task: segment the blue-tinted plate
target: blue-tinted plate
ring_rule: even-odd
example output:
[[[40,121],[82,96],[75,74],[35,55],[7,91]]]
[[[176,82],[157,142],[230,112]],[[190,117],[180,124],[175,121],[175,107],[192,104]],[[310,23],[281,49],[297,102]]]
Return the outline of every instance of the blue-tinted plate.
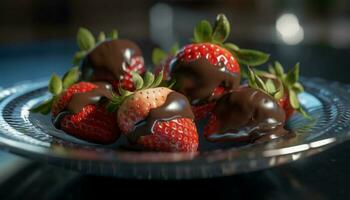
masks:
[[[246,145],[230,143],[216,144],[207,142],[201,138],[199,152],[195,153],[163,153],[132,151],[122,147],[127,143],[123,137],[116,144],[105,146],[92,144],[67,135],[53,127],[49,117],[30,113],[29,109],[49,96],[46,86],[48,80],[26,82],[0,91],[0,146],[6,150],[33,159],[58,165],[90,174],[141,179],[181,179],[204,178],[231,175],[245,172],[249,172],[282,164],[300,159],[319,152],[350,138],[350,100],[348,90],[348,86],[341,84],[318,79],[303,78],[302,81],[305,86],[305,91],[299,97],[304,108],[311,116],[313,120],[308,120],[298,115],[294,115],[288,122],[287,126],[296,134],[267,142]]]

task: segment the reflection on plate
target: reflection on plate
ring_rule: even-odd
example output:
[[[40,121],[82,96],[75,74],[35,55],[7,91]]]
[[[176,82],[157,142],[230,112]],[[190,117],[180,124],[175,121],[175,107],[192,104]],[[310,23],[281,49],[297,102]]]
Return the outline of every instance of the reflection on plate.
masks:
[[[292,116],[287,125],[293,133],[286,137],[263,143],[249,144],[239,144],[226,143],[216,144],[207,142],[201,138],[200,145],[200,151],[196,153],[162,153],[131,151],[124,148],[126,141],[122,139],[113,145],[103,146],[89,143],[70,136],[54,128],[51,124],[50,117],[30,113],[28,110],[39,102],[45,100],[48,96],[46,85],[48,81],[31,81],[0,91],[0,144],[4,149],[34,159],[81,171],[86,173],[127,178],[150,179],[182,179],[215,177],[253,171],[296,160],[314,154],[350,138],[350,99],[345,85],[318,79],[305,79],[301,79],[306,89],[299,97],[305,110],[312,116],[313,120],[307,120],[298,115]]]

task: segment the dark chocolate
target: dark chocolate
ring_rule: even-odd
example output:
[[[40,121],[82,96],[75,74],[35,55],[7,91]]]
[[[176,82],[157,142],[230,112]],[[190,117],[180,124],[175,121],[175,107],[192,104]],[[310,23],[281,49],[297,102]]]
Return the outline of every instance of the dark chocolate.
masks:
[[[129,65],[132,57],[137,57],[142,55],[140,48],[134,42],[127,40],[121,39],[116,40],[109,40],[101,43],[87,55],[83,62],[82,67],[82,79],[92,81],[108,81],[119,80],[123,74],[125,74],[127,66]]]
[[[75,114],[81,111],[86,105],[91,104],[95,104],[99,102],[103,98],[111,99],[112,97],[112,87],[110,84],[102,82],[95,82],[94,84],[98,86],[98,87],[88,92],[80,93],[74,93],[66,107],[66,111],[67,110]]]
[[[217,103],[213,111],[213,112],[217,118],[217,132],[207,137],[209,140],[214,141],[249,140],[256,140],[264,136],[273,137],[279,137],[287,132],[283,129],[285,122],[285,114],[283,109],[279,106],[274,98],[259,90],[247,87],[242,87],[223,96]]]
[[[136,143],[138,139],[142,136],[149,135],[153,133],[153,128],[157,121],[166,121],[178,118],[187,118],[194,119],[194,115],[191,109],[191,107],[186,97],[178,92],[172,92],[168,94],[168,95],[163,105],[155,109],[151,109],[149,114],[147,118],[143,121],[138,124],[135,129],[132,133],[128,134],[128,138],[131,143]]]
[[[177,91],[183,94],[189,98],[192,104],[195,104],[200,101],[204,99],[210,101],[214,100],[212,94],[215,88],[219,86],[223,87],[228,91],[232,90],[238,87],[240,83],[240,74],[236,73],[232,73],[228,72],[223,63],[219,63],[217,66],[213,65],[207,60],[204,58],[200,58],[190,62],[186,62],[179,60],[171,64],[171,75],[176,81],[174,88]]]

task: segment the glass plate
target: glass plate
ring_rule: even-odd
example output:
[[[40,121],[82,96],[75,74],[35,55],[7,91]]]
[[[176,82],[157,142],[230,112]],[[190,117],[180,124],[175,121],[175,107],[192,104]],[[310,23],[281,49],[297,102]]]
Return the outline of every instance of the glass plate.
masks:
[[[294,133],[286,137],[263,143],[241,145],[230,143],[217,144],[206,142],[201,136],[199,152],[195,153],[163,153],[130,151],[122,147],[127,143],[124,138],[119,139],[116,144],[105,146],[88,143],[68,135],[54,128],[50,121],[50,117],[37,114],[33,114],[28,111],[33,106],[49,97],[47,90],[47,80],[25,82],[0,91],[0,146],[4,149],[22,156],[90,174],[140,179],[180,179],[205,178],[230,175],[262,169],[297,160],[322,151],[343,141],[350,138],[350,100],[347,86],[339,83],[326,81],[316,78],[303,78],[302,81],[305,86],[305,91],[299,97],[304,108],[314,120],[308,120],[298,115],[294,115],[286,124]],[[198,126],[200,133],[202,127]]]

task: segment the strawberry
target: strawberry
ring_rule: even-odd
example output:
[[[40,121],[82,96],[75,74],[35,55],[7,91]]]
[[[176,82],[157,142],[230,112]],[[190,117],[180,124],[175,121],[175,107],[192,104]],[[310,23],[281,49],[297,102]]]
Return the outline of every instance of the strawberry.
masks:
[[[271,64],[269,67],[269,72],[261,71],[257,70],[253,70],[248,67],[248,76],[249,86],[255,88],[259,89],[272,96],[277,100],[280,107],[284,109],[287,120],[293,115],[294,111],[297,111],[303,115],[304,117],[309,118],[307,114],[302,108],[299,101],[297,95],[304,91],[303,86],[298,82],[299,76],[299,64],[297,63],[288,73],[284,73],[284,70],[282,66],[279,62],[275,62],[273,66]]]
[[[231,43],[224,43],[230,32],[230,25],[225,15],[219,14],[213,27],[208,21],[204,20],[197,25],[194,30],[194,43],[185,45],[176,55],[171,62],[170,71],[170,77],[176,80],[174,89],[182,93],[189,98],[194,110],[197,119],[205,118],[214,106],[206,105],[207,104],[213,103],[223,95],[239,86],[240,78],[240,67],[239,63],[253,65],[259,65],[267,61],[268,55],[254,50],[242,49]]]
[[[115,114],[107,112],[106,108],[98,103],[105,98],[109,98],[112,93],[110,84],[83,82],[75,83],[78,78],[77,68],[73,68],[62,80],[57,75],[53,75],[49,84],[49,91],[54,95],[51,99],[33,109],[32,112],[39,112],[43,114],[47,114],[51,111],[54,125],[58,128],[66,132],[66,133],[84,140],[96,143],[106,144],[115,142],[118,138],[120,134],[119,127],[114,123],[117,119]]]
[[[213,142],[232,141],[238,142],[245,141],[254,141],[262,137],[272,135],[271,138],[275,138],[283,135],[288,132],[283,129],[285,122],[285,113],[274,98],[259,89],[243,86],[235,90],[222,96],[217,102],[204,129],[204,137],[208,140]]]
[[[286,119],[288,119],[294,114],[295,110],[292,106],[290,102],[288,92],[286,93],[284,93],[283,97],[278,100],[278,104],[284,109],[286,117]]]
[[[119,92],[124,95],[113,98],[108,107],[112,111],[118,108],[118,124],[122,132],[129,140],[133,144],[137,144],[146,149],[156,151],[179,152],[192,152],[197,150],[198,146],[198,136],[195,124],[193,121],[194,117],[188,100],[184,96],[165,87],[158,86],[163,78],[161,73],[155,79],[151,73],[147,72],[144,81],[137,73],[133,73],[133,80],[135,84],[136,91],[130,92],[123,90]]]
[[[140,48],[132,41],[123,39],[118,39],[118,35],[116,31],[112,32],[108,39],[102,31],[98,37],[98,42],[96,43],[94,37],[90,31],[84,28],[80,28],[77,35],[78,44],[80,51],[76,53],[73,62],[76,65],[81,64],[82,72],[82,79],[86,81],[105,81],[111,83],[115,89],[118,89],[119,85],[123,88],[130,91],[134,90],[131,78],[131,72],[134,71],[141,74],[145,72],[145,65]]]

